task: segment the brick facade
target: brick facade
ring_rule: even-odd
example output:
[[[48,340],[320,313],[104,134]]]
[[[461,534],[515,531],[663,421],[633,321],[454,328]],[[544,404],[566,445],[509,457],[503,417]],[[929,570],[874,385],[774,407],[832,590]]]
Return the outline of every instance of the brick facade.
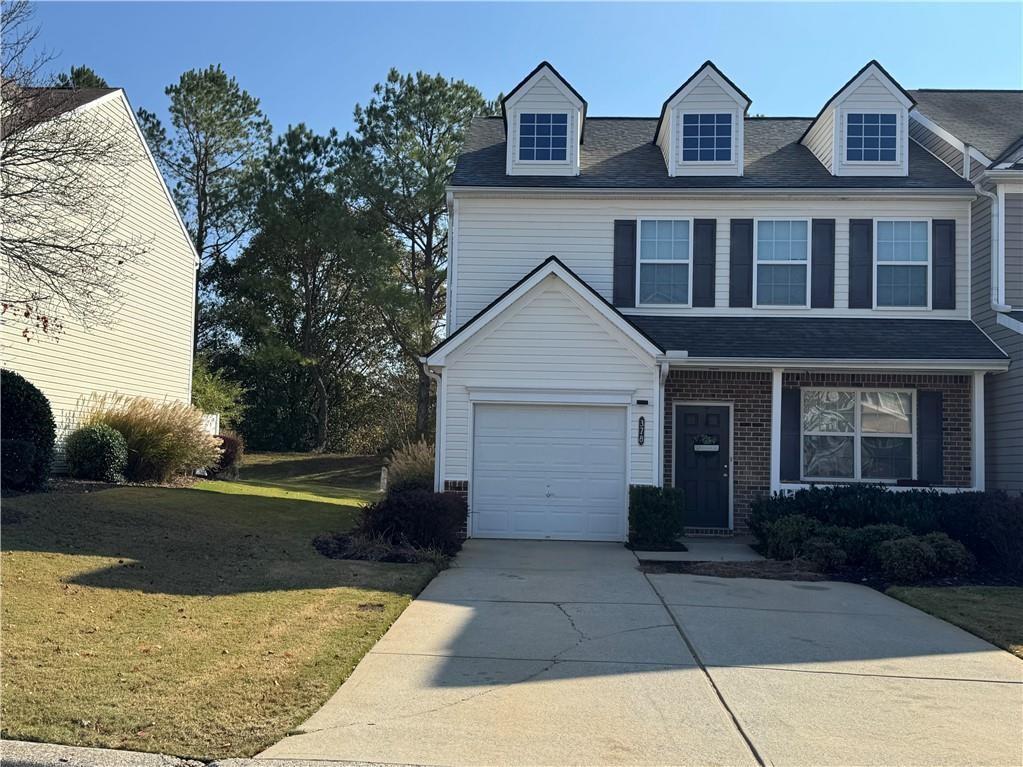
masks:
[[[460,496],[465,499],[468,505],[468,492],[469,484],[467,480],[444,480],[443,487],[443,491],[449,493],[453,493]],[[467,536],[468,522],[467,518],[462,531],[463,536]]]
[[[770,492],[770,453],[772,378],[771,371],[728,371],[672,370],[665,383],[664,442],[664,481],[667,486],[673,483],[672,417],[674,404],[681,402],[706,402],[731,403],[733,408],[733,434],[731,467],[734,525],[736,532],[746,531],[750,504],[755,497]],[[789,388],[804,386],[898,388],[941,390],[943,394],[944,485],[971,486],[971,377],[958,375],[924,375],[834,372],[790,372],[784,374],[783,385]]]

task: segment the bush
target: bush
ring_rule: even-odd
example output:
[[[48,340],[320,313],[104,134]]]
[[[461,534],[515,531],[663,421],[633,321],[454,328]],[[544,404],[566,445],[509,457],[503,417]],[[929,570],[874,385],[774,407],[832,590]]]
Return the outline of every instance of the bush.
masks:
[[[35,447],[32,442],[22,439],[2,439],[0,443],[0,486],[6,489],[23,487],[34,460]]]
[[[779,519],[770,526],[766,541],[768,556],[775,559],[790,560],[801,556],[807,541],[821,536],[823,527],[819,522],[804,515],[791,515]]]
[[[871,564],[874,551],[877,545],[883,542],[911,536],[911,531],[906,527],[890,524],[879,524],[875,525],[869,525],[859,528],[850,528],[847,536],[845,549],[848,556],[848,563],[854,565],[867,565]]]
[[[37,490],[44,486],[48,478],[53,458],[55,438],[55,424],[49,402],[39,389],[17,373],[4,369],[0,374],[0,439],[27,442],[32,446],[31,451],[24,446],[9,445],[4,452],[3,487],[20,490]]]
[[[936,532],[921,536],[921,541],[930,547],[936,556],[936,575],[954,577],[965,575],[972,571],[976,565],[976,560],[967,548],[961,543],[952,539],[945,533]]]
[[[221,455],[220,442],[216,436],[208,434],[203,427],[203,413],[198,408],[179,402],[155,402],[146,398],[114,395],[92,398],[84,421],[87,425],[106,424],[124,435],[128,450],[126,476],[131,480],[165,482],[174,475],[196,469],[209,469],[215,466]]]
[[[244,460],[244,443],[240,436],[233,433],[224,433],[217,435],[220,442],[221,454],[214,471],[217,477],[237,478],[238,470]]]
[[[193,367],[191,397],[192,404],[205,413],[219,414],[221,427],[225,429],[234,428],[240,421],[245,409],[243,399],[246,391],[243,386],[225,377],[221,371],[213,369],[208,358],[201,354],[195,356]]]
[[[65,447],[66,459],[70,475],[75,478],[111,482],[120,482],[124,480],[123,473],[127,464],[128,456],[127,444],[122,434],[106,424],[99,423],[79,427],[68,437]]]
[[[841,537],[833,534],[815,536],[808,539],[803,543],[799,558],[808,562],[817,570],[823,572],[835,571],[845,565],[847,561],[847,553],[839,541]],[[847,528],[829,528],[833,531],[845,531]]]
[[[405,445],[394,452],[388,465],[387,478],[387,490],[389,494],[410,491],[432,491],[434,487],[434,446],[423,440]]]
[[[939,566],[938,559],[933,549],[919,536],[909,536],[883,542],[875,548],[875,556],[880,572],[886,580],[899,584],[915,584],[933,577],[938,573]]]
[[[629,509],[630,545],[641,547],[669,547],[677,543],[677,539],[684,534],[684,496],[682,491],[676,488],[645,485],[632,485],[629,491]]]
[[[390,544],[435,549],[447,555],[455,554],[462,546],[467,516],[467,506],[464,497],[453,493],[435,493],[422,490],[408,490],[398,493],[390,493],[382,500],[366,506],[357,533],[370,538],[381,538]]]

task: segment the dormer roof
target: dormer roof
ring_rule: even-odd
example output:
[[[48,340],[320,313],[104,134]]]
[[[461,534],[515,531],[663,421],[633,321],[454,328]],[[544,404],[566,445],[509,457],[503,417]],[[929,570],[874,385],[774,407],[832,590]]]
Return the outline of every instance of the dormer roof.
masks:
[[[527,90],[538,79],[548,73],[556,86],[560,86],[565,96],[571,101],[575,102],[575,106],[581,110],[581,133],[584,138],[585,131],[585,123],[587,108],[587,102],[578,92],[557,70],[552,64],[545,60],[542,61],[528,74],[501,100],[502,118],[506,132],[508,128],[507,112],[509,104],[514,104],[520,94]]]
[[[744,105],[744,114],[747,112],[752,100],[714,64],[711,60],[707,60],[663,102],[658,121],[654,133],[654,141],[658,137],[667,111],[673,103],[684,98],[686,94],[706,76],[710,73],[726,91],[738,102]]]

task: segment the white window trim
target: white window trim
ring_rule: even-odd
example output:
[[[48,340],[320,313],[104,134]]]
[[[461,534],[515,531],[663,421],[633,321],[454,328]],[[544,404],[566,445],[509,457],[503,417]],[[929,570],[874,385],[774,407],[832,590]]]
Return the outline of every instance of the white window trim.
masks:
[[[637,219],[636,236],[635,298],[635,308],[665,308],[692,307],[693,283],[694,229],[694,219],[685,217],[650,217]],[[688,272],[687,299],[685,303],[653,303],[645,304],[640,301],[640,290],[641,268],[643,264],[681,264],[686,262],[679,260],[650,260],[644,261],[642,257],[641,238],[642,225],[644,221],[650,222],[665,221],[685,221],[689,223]]]
[[[710,110],[677,109],[676,113],[678,117],[679,142],[677,163],[679,167],[688,166],[724,167],[735,166],[737,154],[738,112],[734,109]],[[684,116],[688,115],[725,114],[731,115],[731,135],[730,160],[683,160],[684,128]]]
[[[896,484],[899,479],[863,478],[862,473],[861,441],[864,435],[861,427],[862,393],[895,393],[908,394],[911,398],[912,420],[910,434],[870,432],[866,433],[866,437],[911,439],[911,458],[912,466],[910,479],[915,481],[918,477],[917,452],[918,418],[917,390],[913,389],[842,386],[824,386],[822,387],[801,387],[799,416],[800,420],[800,438],[799,442],[801,482],[828,483],[834,484],[849,483],[884,484]],[[835,391],[855,393],[854,432],[807,432],[804,427],[804,392]],[[806,474],[804,444],[805,436],[844,436],[853,438],[854,477],[814,477]]]
[[[514,112],[515,145],[513,155],[513,164],[517,164],[541,167],[564,167],[572,164],[572,139],[573,129],[572,112],[568,110],[558,110],[518,108]],[[567,120],[566,141],[566,160],[524,160],[520,158],[521,130],[520,118],[523,113],[536,114],[565,115]]]
[[[885,217],[873,219],[873,231],[872,254],[873,267],[872,274],[872,309],[887,311],[909,311],[932,310],[932,298],[933,244],[932,217]],[[927,226],[928,248],[928,258],[926,264],[927,279],[925,292],[926,300],[925,305],[881,306],[877,303],[878,282],[878,269],[880,265],[891,266],[925,266],[921,261],[886,261],[882,263],[877,259],[878,224],[883,222],[926,222]]]
[[[840,156],[841,164],[852,166],[869,166],[896,167],[901,165],[903,160],[904,145],[903,136],[905,120],[900,117],[906,110],[885,108],[855,108],[843,107],[839,113],[842,136],[843,137]],[[848,143],[848,117],[850,113],[863,114],[892,114],[896,116],[896,157],[895,161],[869,160],[849,160],[847,155]]]
[[[812,219],[802,217],[765,217],[754,219],[753,256],[753,307],[758,308],[782,310],[810,309],[811,289]],[[761,221],[802,221],[807,223],[807,252],[805,261],[786,260],[782,261],[765,261],[765,265],[804,265],[806,269],[806,292],[804,304],[759,304],[758,299],[758,271],[759,261],[758,242],[759,227]]]

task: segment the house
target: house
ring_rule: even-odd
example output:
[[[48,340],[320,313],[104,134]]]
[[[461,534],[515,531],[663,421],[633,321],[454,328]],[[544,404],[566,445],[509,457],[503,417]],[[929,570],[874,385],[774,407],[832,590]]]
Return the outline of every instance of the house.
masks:
[[[144,139],[123,89],[94,88],[77,90],[39,89],[39,97],[49,103],[46,119],[94,121],[87,129],[102,135],[121,133],[134,150],[124,154],[135,158],[119,177],[118,189],[109,184],[96,185],[114,197],[109,210],[119,213],[111,235],[119,241],[135,241],[145,246],[142,258],[128,264],[119,289],[121,295],[113,314],[87,326],[63,315],[60,333],[36,334],[28,341],[22,335],[24,326],[8,317],[0,324],[0,344],[4,367],[15,370],[41,389],[50,402],[58,430],[58,445],[75,425],[82,404],[93,394],[119,393],[156,399],[190,401],[191,386],[194,302],[197,258],[192,242]]]
[[[952,491],[985,487],[986,386],[1012,369],[1007,352],[978,325],[976,267],[971,265],[971,230],[976,228],[978,193],[973,181],[921,135],[918,98],[872,60],[828,99],[814,118],[749,117],[751,98],[709,61],[698,69],[648,118],[594,117],[581,93],[544,61],[503,99],[503,116],[475,120],[449,185],[450,243],[446,339],[424,358],[438,389],[436,487],[467,496],[471,537],[625,540],[629,484],[674,485],[685,489],[687,528],[694,533],[743,532],[755,497],[819,483],[866,482]]]
[[[975,186],[977,193],[971,209],[972,294],[971,314],[976,322],[1014,361],[1009,371],[988,376],[985,389],[986,479],[988,487],[1023,493],[1023,91],[914,90],[917,107],[911,114],[911,136]]]

